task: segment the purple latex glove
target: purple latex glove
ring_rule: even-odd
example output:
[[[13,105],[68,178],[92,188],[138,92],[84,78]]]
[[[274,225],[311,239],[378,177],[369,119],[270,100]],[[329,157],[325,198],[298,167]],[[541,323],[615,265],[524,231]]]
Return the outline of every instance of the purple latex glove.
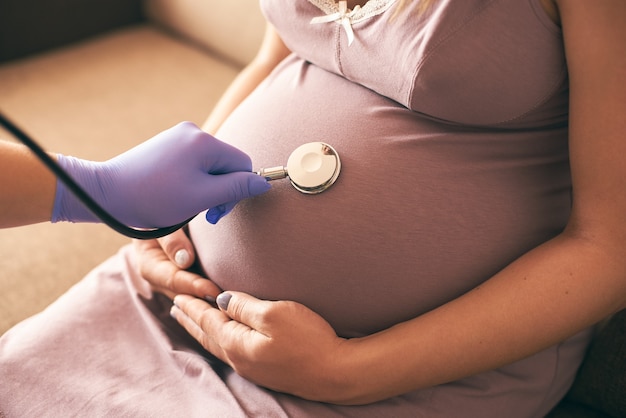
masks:
[[[126,225],[143,228],[165,227],[180,223],[206,209],[210,208],[206,215],[209,222],[215,223],[233,209],[239,200],[266,192],[271,187],[264,178],[251,172],[251,160],[246,154],[206,133],[190,122],[183,122],[161,133],[132,149],[106,162],[92,162],[58,154],[58,162],[85,190],[97,202],[113,216]],[[65,221],[78,222],[100,222],[89,210],[58,180],[51,222]]]

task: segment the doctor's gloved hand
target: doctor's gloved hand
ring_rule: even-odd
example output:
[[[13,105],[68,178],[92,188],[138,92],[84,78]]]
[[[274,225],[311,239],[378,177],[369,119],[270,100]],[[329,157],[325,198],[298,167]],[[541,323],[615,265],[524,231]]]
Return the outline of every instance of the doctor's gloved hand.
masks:
[[[262,177],[251,172],[251,160],[245,153],[213,137],[190,122],[183,122],[161,133],[130,150],[106,162],[92,162],[58,154],[58,162],[91,197],[113,216],[126,225],[143,228],[154,228],[175,225],[208,208],[207,221],[214,223],[231,211],[240,200],[263,193],[271,188],[269,183]],[[61,181],[57,181],[57,188],[51,222],[65,221],[78,222],[99,222],[98,218],[85,207]]]

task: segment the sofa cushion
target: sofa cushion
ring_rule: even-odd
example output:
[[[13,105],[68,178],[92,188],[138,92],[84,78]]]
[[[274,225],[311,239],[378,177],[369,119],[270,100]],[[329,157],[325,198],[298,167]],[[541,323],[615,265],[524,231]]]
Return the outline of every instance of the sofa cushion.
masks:
[[[241,66],[247,64],[255,55],[260,45],[265,26],[265,21],[260,11],[259,2],[254,0],[239,1],[235,2],[231,0],[144,0],[144,12],[148,19],[166,28],[171,31],[219,54]]]
[[[584,405],[574,402],[568,400],[564,400],[544,418],[613,418],[608,415]]]

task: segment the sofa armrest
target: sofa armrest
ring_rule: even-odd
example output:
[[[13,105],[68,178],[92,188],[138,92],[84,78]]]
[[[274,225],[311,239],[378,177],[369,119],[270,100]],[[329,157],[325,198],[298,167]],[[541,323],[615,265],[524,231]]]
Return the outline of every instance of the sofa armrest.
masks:
[[[580,369],[572,387],[563,402],[547,417],[552,418],[585,416],[594,417],[626,417],[626,310],[622,310],[613,316],[594,339]],[[574,410],[585,411],[585,415],[575,415],[571,412]]]
[[[17,58],[76,41],[118,27],[143,20],[141,0],[1,0],[0,5],[0,62]]]
[[[592,343],[589,351],[580,369],[577,377],[566,399],[588,405],[611,416],[620,417],[626,416],[626,309],[613,316]]]

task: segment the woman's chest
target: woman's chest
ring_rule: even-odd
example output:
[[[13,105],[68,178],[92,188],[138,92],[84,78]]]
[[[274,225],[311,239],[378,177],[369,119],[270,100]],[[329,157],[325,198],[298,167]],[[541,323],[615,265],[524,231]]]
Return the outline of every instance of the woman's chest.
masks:
[[[433,2],[429,9],[421,11],[415,1],[407,2],[401,15],[394,15],[395,0],[370,0],[354,13],[344,14],[333,0],[261,0],[264,12],[289,48],[304,60],[374,91],[411,109],[440,120],[469,125],[492,125],[515,121],[533,111],[563,88],[566,75],[564,55],[560,30],[544,11],[540,0],[471,0],[460,2]]]

